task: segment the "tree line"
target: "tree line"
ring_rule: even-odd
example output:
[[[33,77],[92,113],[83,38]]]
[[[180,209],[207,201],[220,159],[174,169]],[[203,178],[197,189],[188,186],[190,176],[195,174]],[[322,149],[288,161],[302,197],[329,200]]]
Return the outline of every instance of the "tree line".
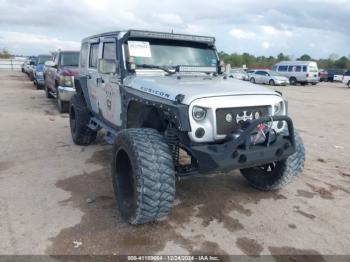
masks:
[[[343,56],[339,57],[338,55],[334,54],[330,55],[328,59],[313,59],[309,54],[305,54],[298,58],[286,55],[282,53],[278,54],[276,57],[272,56],[255,56],[251,54],[247,53],[239,54],[238,53],[228,54],[222,51],[219,54],[220,59],[224,61],[227,65],[228,62],[232,67],[241,67],[245,65],[249,68],[259,67],[260,68],[265,68],[272,67],[276,63],[282,61],[298,60],[301,61],[313,61],[317,62],[319,68],[326,69],[339,69],[350,70],[350,57]]]
[[[8,59],[12,57],[12,56],[6,48],[5,48],[1,50],[0,53],[0,59]]]

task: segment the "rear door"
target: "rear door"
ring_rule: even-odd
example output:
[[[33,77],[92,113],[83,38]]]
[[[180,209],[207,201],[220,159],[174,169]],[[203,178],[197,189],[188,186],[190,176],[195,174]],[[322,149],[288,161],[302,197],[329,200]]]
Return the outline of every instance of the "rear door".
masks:
[[[255,81],[257,83],[262,83],[263,81],[263,71],[256,71],[254,75]]]
[[[262,83],[267,84],[269,83],[270,77],[268,73],[269,72],[263,71],[262,70],[262,74],[261,79]]]
[[[99,96],[101,92],[98,87],[98,81],[99,77],[97,69],[98,59],[100,51],[100,45],[99,41],[91,41],[89,47],[89,57],[87,65],[86,73],[87,77],[87,84],[90,95],[91,106],[93,111],[98,114],[102,113],[101,112],[100,105]]]
[[[319,81],[319,73],[317,63],[313,62],[310,62],[308,65],[308,80],[311,81],[315,81],[315,82]]]

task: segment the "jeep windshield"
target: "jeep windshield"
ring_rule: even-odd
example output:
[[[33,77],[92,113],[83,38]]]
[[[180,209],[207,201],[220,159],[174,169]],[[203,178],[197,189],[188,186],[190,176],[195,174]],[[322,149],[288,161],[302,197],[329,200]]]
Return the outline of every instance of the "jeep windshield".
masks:
[[[174,41],[151,39],[144,40],[128,40],[126,45],[125,43],[126,56],[134,62],[137,68],[148,68],[161,69],[168,73],[169,73],[169,69],[174,69],[178,66],[186,66],[197,67],[196,72],[201,72],[201,67],[210,67],[217,71],[218,58],[215,50],[211,47],[205,44],[193,42]]]
[[[68,66],[77,67],[79,63],[79,52],[68,52],[66,53],[61,53],[60,58],[60,65],[63,66]]]

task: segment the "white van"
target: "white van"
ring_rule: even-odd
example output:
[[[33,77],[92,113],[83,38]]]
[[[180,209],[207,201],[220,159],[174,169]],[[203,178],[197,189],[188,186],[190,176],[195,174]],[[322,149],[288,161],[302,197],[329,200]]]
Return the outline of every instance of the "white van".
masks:
[[[290,82],[291,85],[295,85],[298,83],[302,84],[306,84],[311,83],[312,85],[316,85],[319,81],[319,73],[317,63],[312,61],[283,61],[274,65],[272,69],[273,70],[288,78]]]

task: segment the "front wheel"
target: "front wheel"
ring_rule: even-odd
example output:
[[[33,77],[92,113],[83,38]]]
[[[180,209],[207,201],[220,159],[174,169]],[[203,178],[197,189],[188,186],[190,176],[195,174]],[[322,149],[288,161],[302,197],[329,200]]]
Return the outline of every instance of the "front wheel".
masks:
[[[350,80],[347,84],[348,88],[350,88]]]
[[[269,82],[269,83],[271,86],[275,86],[275,83],[273,79],[272,78]]]
[[[153,221],[168,215],[172,207],[175,196],[175,171],[171,154],[169,148],[164,139],[157,130],[145,128],[131,128],[119,132],[116,137],[113,149],[112,176],[114,190],[120,211],[125,220],[132,224],[141,224]]]
[[[251,83],[255,83],[255,79],[253,78],[251,78],[250,81]]]
[[[260,190],[267,191],[280,189],[281,188],[290,182],[296,177],[302,173],[304,165],[305,159],[305,151],[303,141],[299,134],[295,130],[295,136],[296,152],[284,160],[266,164],[261,166],[244,169],[240,170],[242,174],[252,186]]]

